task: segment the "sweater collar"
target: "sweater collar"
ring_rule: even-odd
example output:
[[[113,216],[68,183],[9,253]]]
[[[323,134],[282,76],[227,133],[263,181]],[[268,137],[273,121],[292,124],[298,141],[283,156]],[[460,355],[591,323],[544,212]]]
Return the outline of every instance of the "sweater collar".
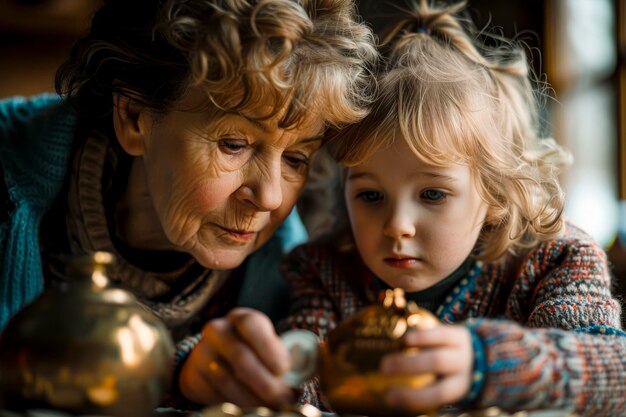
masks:
[[[405,292],[406,301],[414,301],[418,306],[434,312],[445,302],[446,298],[455,287],[457,287],[461,280],[466,277],[472,265],[473,261],[469,256],[458,268],[445,278],[430,287],[420,291],[410,292]],[[378,278],[376,278],[376,284],[378,289],[382,290],[391,288],[387,284]]]
[[[107,251],[116,255],[116,261],[107,270],[108,277],[115,283],[133,292],[143,304],[147,306],[170,326],[177,326],[193,318],[223,283],[228,274],[207,270],[189,256],[173,256],[176,254],[154,252],[147,254],[125,247],[116,239],[112,225],[114,220],[113,209],[117,192],[124,183],[129,167],[128,157],[107,135],[93,130],[75,154],[74,165],[69,187],[68,206],[68,229],[71,253],[80,253],[96,251]],[[170,260],[165,262],[154,261],[161,258]]]

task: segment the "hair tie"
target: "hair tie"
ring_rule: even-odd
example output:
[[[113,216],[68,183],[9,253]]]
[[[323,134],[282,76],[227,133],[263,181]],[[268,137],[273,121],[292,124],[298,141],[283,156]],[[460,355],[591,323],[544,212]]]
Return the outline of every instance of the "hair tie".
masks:
[[[429,27],[425,26],[419,26],[416,30],[417,33],[423,33],[427,35],[429,35],[431,34],[431,30]]]

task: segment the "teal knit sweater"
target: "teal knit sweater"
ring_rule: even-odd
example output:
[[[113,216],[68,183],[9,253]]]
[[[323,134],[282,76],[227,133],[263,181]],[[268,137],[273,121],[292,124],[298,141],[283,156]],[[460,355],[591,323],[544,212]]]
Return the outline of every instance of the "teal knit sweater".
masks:
[[[11,204],[5,204],[3,216],[5,220],[0,226],[0,329],[4,327],[8,319],[21,307],[35,298],[43,289],[38,236],[40,221],[63,185],[69,161],[77,118],[67,105],[61,103],[57,95],[41,95],[30,99],[16,98],[0,101],[0,162],[4,171],[4,180]]]

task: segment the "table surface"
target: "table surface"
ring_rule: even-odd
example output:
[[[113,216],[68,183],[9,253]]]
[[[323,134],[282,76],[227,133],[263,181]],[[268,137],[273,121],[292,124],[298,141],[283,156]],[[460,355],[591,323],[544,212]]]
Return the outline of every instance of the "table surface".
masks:
[[[289,411],[274,411],[264,408],[246,409],[242,410],[235,406],[229,405],[233,407],[216,406],[197,411],[184,411],[167,408],[160,408],[155,410],[151,417],[340,417],[335,413],[321,412],[317,409],[311,414],[311,410],[300,413],[295,410]],[[576,415],[562,410],[520,411],[513,413],[509,413],[503,412],[495,408],[490,408],[485,410],[467,411],[463,412],[459,411],[452,411],[442,412],[435,416],[415,416],[418,417],[576,417]],[[74,416],[67,413],[51,410],[30,410],[25,413],[17,413],[0,409],[0,417],[107,417],[105,416]],[[345,415],[341,417],[358,417]]]
[[[181,417],[182,414],[191,417],[341,417],[334,413],[321,412],[315,408],[313,413],[305,411],[299,414],[296,410],[282,412],[274,411],[264,408],[242,410],[235,406],[230,407],[217,406],[194,412],[185,412],[169,409],[158,409],[152,417]],[[561,410],[542,410],[510,412],[508,413],[493,407],[484,410],[466,411],[452,410],[440,413],[435,416],[415,416],[418,417],[577,417],[577,415]],[[360,417],[343,415],[342,417]]]

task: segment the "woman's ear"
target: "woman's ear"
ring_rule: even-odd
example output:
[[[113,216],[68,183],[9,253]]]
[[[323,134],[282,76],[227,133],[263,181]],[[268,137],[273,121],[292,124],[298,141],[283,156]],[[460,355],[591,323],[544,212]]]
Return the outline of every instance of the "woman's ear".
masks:
[[[145,148],[145,142],[149,134],[148,122],[148,116],[146,108],[135,101],[127,97],[120,94],[113,94],[113,122],[116,135],[119,142],[123,149],[129,154],[133,156],[139,156],[143,155]]]

